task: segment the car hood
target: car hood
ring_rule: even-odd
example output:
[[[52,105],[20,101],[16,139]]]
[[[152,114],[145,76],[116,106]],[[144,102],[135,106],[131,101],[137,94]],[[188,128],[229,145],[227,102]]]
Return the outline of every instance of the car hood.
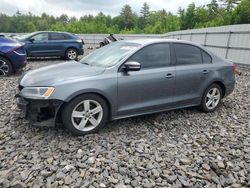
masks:
[[[2,37],[0,37],[0,52],[5,53],[7,53],[13,50],[14,49],[21,47],[22,45],[24,45],[16,40],[8,38]]]
[[[19,84],[24,87],[31,86],[53,86],[62,82],[75,79],[79,79],[94,76],[103,73],[105,70],[105,68],[91,66],[76,62],[77,61],[69,61],[71,62],[62,63],[54,65],[52,65],[41,68],[27,72],[22,78],[20,78]]]

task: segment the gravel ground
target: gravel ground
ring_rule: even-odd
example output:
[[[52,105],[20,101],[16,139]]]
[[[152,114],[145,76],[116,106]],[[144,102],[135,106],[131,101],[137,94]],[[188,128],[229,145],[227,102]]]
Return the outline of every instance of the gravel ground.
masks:
[[[237,85],[235,91],[228,97],[224,99],[222,105],[216,112],[208,114],[202,113],[194,108],[174,111],[127,119],[111,122],[97,134],[88,135],[83,137],[76,137],[61,128],[34,128],[21,115],[17,108],[14,97],[17,84],[18,76],[13,76],[6,78],[0,78],[0,106],[0,187],[115,187],[119,188],[134,187],[250,187],[250,181],[250,92],[250,69],[240,69],[242,75],[237,77]],[[32,69],[64,61],[56,59],[54,60],[33,60],[28,62],[27,69]]]

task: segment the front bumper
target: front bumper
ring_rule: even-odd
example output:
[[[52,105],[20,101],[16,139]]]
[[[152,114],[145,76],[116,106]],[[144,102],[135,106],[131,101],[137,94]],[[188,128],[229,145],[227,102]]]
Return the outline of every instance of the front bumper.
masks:
[[[63,101],[55,100],[42,100],[26,99],[18,95],[16,95],[17,102],[17,106],[20,108],[26,119],[30,121],[32,125],[42,127],[40,126],[53,127],[57,124],[58,120],[58,113],[60,108],[63,103]]]
[[[84,48],[82,48],[78,50],[79,55],[83,55],[84,53]]]

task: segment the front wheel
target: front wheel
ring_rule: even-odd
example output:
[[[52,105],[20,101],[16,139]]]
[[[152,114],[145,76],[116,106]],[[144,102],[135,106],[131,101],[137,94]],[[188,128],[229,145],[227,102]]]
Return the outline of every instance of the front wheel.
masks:
[[[204,112],[212,112],[216,110],[216,109],[219,105],[221,101],[222,96],[222,92],[221,87],[217,84],[212,84],[212,85],[208,87],[204,93],[200,107],[200,109]]]
[[[69,48],[66,52],[66,58],[69,60],[77,60],[78,56],[78,51],[77,50],[73,48]]]
[[[74,134],[79,135],[83,135],[97,132],[100,128],[104,125],[108,118],[108,108],[105,100],[97,95],[90,94],[86,94],[77,97],[67,104],[65,108],[63,109],[62,114],[62,119],[63,123],[67,129],[71,131]]]
[[[8,59],[4,58],[5,57],[0,57],[0,76],[8,76],[12,74],[13,72],[12,66]]]

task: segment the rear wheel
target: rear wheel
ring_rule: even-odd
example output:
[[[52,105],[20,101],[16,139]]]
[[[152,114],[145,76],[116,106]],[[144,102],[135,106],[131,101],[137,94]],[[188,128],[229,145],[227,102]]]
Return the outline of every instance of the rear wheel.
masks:
[[[69,60],[77,60],[78,56],[78,51],[77,50],[73,48],[69,48],[66,52],[66,58]]]
[[[222,96],[222,92],[221,87],[217,84],[213,84],[207,88],[203,96],[202,103],[201,101],[200,109],[205,112],[212,112],[216,110],[216,109],[219,105],[221,101]]]
[[[0,58],[0,76],[8,76],[12,74],[13,72],[12,66],[8,59],[1,57]]]
[[[108,107],[105,100],[97,95],[90,94],[86,94],[75,98],[63,109],[62,116],[62,120],[65,127],[73,133],[77,135],[83,135],[97,132],[105,123],[107,121],[108,115]]]

